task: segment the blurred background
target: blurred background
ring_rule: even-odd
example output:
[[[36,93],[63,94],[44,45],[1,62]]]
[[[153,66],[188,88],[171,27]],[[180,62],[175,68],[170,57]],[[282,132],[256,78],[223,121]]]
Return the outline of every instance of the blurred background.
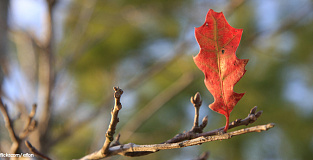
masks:
[[[307,160],[313,158],[313,7],[313,2],[309,0],[193,0],[131,0],[0,0],[0,73],[1,97],[7,105],[10,117],[15,120],[15,128],[17,132],[22,129],[23,121],[35,102],[38,106],[35,118],[38,122],[37,129],[29,135],[28,140],[36,147],[53,159],[68,159],[79,158],[100,148],[103,144],[110,117],[110,111],[113,105],[113,86],[118,86],[124,90],[121,101],[123,106],[116,132],[121,134],[121,143],[151,144],[160,143],[192,127],[194,110],[189,98],[199,91],[203,99],[200,118],[209,115],[209,122],[205,132],[225,125],[225,117],[210,110],[207,106],[214,101],[203,82],[204,77],[193,61],[193,57],[199,53],[199,47],[194,37],[194,28],[202,25],[209,9],[219,12],[223,12],[230,25],[244,30],[241,42],[236,53],[239,59],[251,59],[246,67],[247,72],[234,88],[237,93],[247,92],[233,110],[230,119],[245,118],[252,107],[258,106],[258,110],[263,110],[263,114],[254,125],[276,123],[274,128],[265,132],[242,135],[229,140],[212,142],[187,148],[163,151],[146,156],[131,159],[170,159],[174,160],[195,158],[205,151],[210,151],[210,160]],[[9,153],[11,142],[2,117],[0,123],[0,153]],[[126,157],[116,156],[108,159],[130,159]],[[20,146],[23,152],[30,153],[25,146]]]

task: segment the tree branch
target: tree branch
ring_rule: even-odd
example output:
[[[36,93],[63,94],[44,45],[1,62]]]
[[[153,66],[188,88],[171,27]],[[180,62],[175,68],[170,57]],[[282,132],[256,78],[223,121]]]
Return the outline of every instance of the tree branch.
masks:
[[[115,87],[113,88],[115,92],[114,95],[115,100],[115,104],[111,112],[111,120],[108,129],[106,133],[106,139],[104,143],[104,144],[100,150],[84,157],[81,159],[100,159],[101,157],[105,157],[109,155],[110,155],[110,153],[109,148],[111,143],[114,139],[115,129],[116,131],[116,126],[119,121],[118,115],[119,111],[120,110],[122,109],[122,105],[120,101],[121,95],[123,94],[123,90],[118,87]],[[119,135],[117,140],[115,141],[118,143],[120,142],[118,142],[120,135]],[[115,143],[114,145],[116,145]]]
[[[214,141],[223,140],[229,139],[235,136],[254,132],[260,132],[265,131],[275,126],[274,125],[273,123],[270,123],[265,125],[260,125],[242,129],[235,131],[219,135],[209,136],[203,136],[193,139],[181,142],[173,143],[167,144],[169,143],[159,144],[142,145],[138,145],[131,143],[130,143],[123,145],[116,146],[109,148],[109,150],[110,154],[106,156],[82,158],[83,159],[99,159],[104,158],[115,155],[132,156],[130,157],[138,156],[142,156],[150,153],[154,153],[160,151],[160,150],[164,150],[180,148],[188,147],[189,146],[200,145],[203,143]],[[133,154],[136,153],[138,154]],[[144,154],[139,154],[142,153]]]
[[[103,146],[101,150],[101,153],[104,154],[108,153],[108,149],[110,145],[114,138],[113,137],[115,133],[116,127],[116,126],[119,121],[118,114],[120,109],[121,111],[122,107],[122,104],[120,102],[121,95],[123,94],[123,90],[118,87],[114,87],[115,92],[114,94],[115,100],[115,104],[111,112],[111,119],[108,130],[107,129],[106,135],[106,139]]]
[[[4,118],[5,124],[6,127],[9,133],[10,138],[12,142],[10,153],[15,154],[19,153],[21,148],[21,144],[22,142],[29,134],[31,132],[35,129],[36,125],[36,121],[32,119],[35,115],[36,111],[36,105],[33,105],[32,111],[29,114],[27,121],[26,121],[24,129],[19,135],[15,132],[14,127],[13,121],[10,117],[8,113],[6,105],[3,102],[1,98],[0,99],[0,110],[2,113]]]
[[[85,156],[81,160],[97,159],[101,159],[112,156],[117,155],[129,156],[130,157],[142,156],[164,150],[187,147],[189,146],[200,145],[204,143],[213,141],[229,139],[235,136],[247,133],[256,132],[262,132],[274,127],[274,123],[270,123],[266,125],[260,125],[243,129],[237,130],[232,132],[226,133],[223,132],[224,127],[211,131],[203,133],[202,132],[205,127],[207,123],[207,116],[203,118],[202,124],[199,126],[198,120],[199,116],[199,110],[202,103],[201,97],[199,93],[196,93],[194,97],[191,97],[191,102],[195,108],[195,115],[194,124],[191,130],[186,133],[178,134],[173,138],[163,143],[159,144],[143,145],[139,145],[131,143],[125,144],[119,144],[119,136],[117,139],[115,144],[110,146],[115,132],[116,126],[119,120],[118,117],[118,113],[122,106],[120,102],[120,98],[123,92],[122,90],[117,87],[114,87],[115,93],[114,95],[115,99],[115,105],[111,113],[112,117],[106,135],[106,139],[103,146],[100,150]],[[244,120],[238,119],[230,124],[229,129],[242,125],[247,125],[256,121],[258,117],[262,114],[262,111],[256,112],[257,107],[253,107],[248,115]]]
[[[185,133],[181,133],[176,135],[176,136],[171,139],[168,140],[164,143],[171,143],[180,142],[184,140],[188,140],[199,137],[204,136],[210,136],[217,135],[222,133],[225,126],[208,132],[203,133],[201,132],[195,132],[191,130]],[[242,120],[243,119],[237,119],[234,121],[230,123],[229,128],[230,129],[240,126],[245,125],[247,126],[248,125],[255,122],[256,121],[258,117],[260,117],[263,112],[263,111],[256,112],[257,106],[256,106],[250,110],[250,112],[246,118]],[[202,125],[205,124],[206,126],[207,117],[204,117],[203,120]],[[205,126],[201,129],[203,130],[203,129]]]
[[[32,109],[27,118],[23,131],[19,134],[19,138],[22,139],[26,138],[30,132],[34,130],[37,124],[35,120],[32,118],[34,117],[36,113],[37,106],[35,103],[32,107]]]
[[[200,133],[201,133],[203,129],[206,125],[208,123],[205,123],[205,126],[201,127],[199,127],[199,114],[200,108],[202,104],[201,96],[199,92],[197,92],[194,97],[191,97],[191,102],[193,105],[195,109],[194,125],[193,126],[191,130],[191,131],[195,131],[200,129]],[[202,124],[204,124],[203,122]]]
[[[262,115],[263,111],[260,111],[256,112],[257,108],[257,106],[255,106],[255,107],[251,109],[249,114],[248,115],[245,119],[236,119],[235,121],[231,122],[228,129],[231,129],[239,126],[246,125],[246,126],[252,123],[253,123]],[[208,132],[207,132],[199,134],[199,136],[209,136],[216,135],[223,131],[223,130],[225,126]]]
[[[193,126],[190,131],[184,133],[180,133],[176,135],[171,139],[170,139],[163,143],[173,143],[186,140],[189,140],[197,137],[198,134],[203,132],[203,129],[206,127],[208,119],[208,116],[205,116],[202,121],[202,123],[199,127],[199,114],[200,108],[202,104],[201,96],[199,92],[197,92],[194,97],[191,97],[191,102],[193,105],[195,109],[194,123]]]
[[[52,160],[50,158],[41,153],[34,147],[32,145],[29,141],[25,141],[25,144],[30,151],[34,154],[46,160]]]
[[[50,135],[49,137],[51,126],[52,102],[53,96],[52,92],[54,88],[56,78],[55,65],[55,58],[53,46],[54,40],[53,14],[53,13],[54,9],[58,0],[44,0],[47,8],[45,16],[45,21],[43,37],[39,40],[34,39],[39,50],[38,59],[38,63],[37,67],[38,71],[38,93],[37,91],[39,101],[38,102],[38,106],[42,109],[38,118],[38,128],[31,134],[29,138],[32,142],[33,145],[37,147],[37,149],[44,153],[48,151],[50,146],[46,144],[49,144],[50,139]]]
[[[19,148],[19,144],[21,140],[19,138],[16,134],[14,130],[13,123],[10,117],[9,117],[6,105],[4,104],[1,98],[0,99],[0,109],[3,115],[5,123],[5,127],[6,127],[9,133],[10,138],[12,142],[11,148],[10,152],[15,154],[16,153],[17,153]]]

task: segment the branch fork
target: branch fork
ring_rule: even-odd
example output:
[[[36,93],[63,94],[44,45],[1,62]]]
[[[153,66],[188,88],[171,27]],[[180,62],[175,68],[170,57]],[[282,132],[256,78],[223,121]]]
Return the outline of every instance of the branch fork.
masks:
[[[6,127],[9,133],[10,138],[12,142],[11,148],[10,149],[10,153],[15,154],[20,153],[21,151],[21,144],[24,139],[35,129],[37,122],[32,118],[35,116],[37,107],[35,103],[32,108],[32,109],[27,118],[23,131],[19,134],[17,134],[14,128],[14,120],[12,119],[11,118],[8,113],[7,107],[3,102],[1,96],[0,99],[0,111],[1,111],[4,118],[5,124]]]

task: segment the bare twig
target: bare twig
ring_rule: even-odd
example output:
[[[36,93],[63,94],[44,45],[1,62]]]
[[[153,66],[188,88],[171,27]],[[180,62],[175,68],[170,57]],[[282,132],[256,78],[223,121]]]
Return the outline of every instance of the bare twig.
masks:
[[[117,146],[117,145],[121,145],[119,141],[120,137],[120,134],[118,134],[115,140],[115,142],[110,145],[110,147]]]
[[[52,160],[50,158],[41,153],[34,147],[32,145],[29,141],[25,141],[25,144],[30,151],[34,154],[46,160]]]
[[[0,110],[2,113],[4,118],[5,124],[6,127],[9,133],[10,138],[12,142],[10,153],[15,154],[21,151],[20,150],[20,149],[22,141],[28,136],[30,132],[34,130],[36,126],[36,123],[34,119],[33,121],[33,118],[36,112],[36,105],[33,105],[32,111],[31,111],[27,120],[25,124],[24,130],[18,136],[14,129],[14,127],[13,120],[9,117],[6,105],[3,102],[1,98],[0,99]]]
[[[207,125],[208,117],[206,116],[203,118],[202,123],[199,127],[199,111],[202,104],[201,96],[199,92],[197,92],[194,97],[191,97],[191,102],[193,105],[195,109],[195,113],[194,122],[193,126],[190,131],[184,133],[180,133],[176,135],[171,139],[170,139],[163,143],[173,143],[186,140],[189,140],[197,137],[198,134],[203,132],[203,130],[206,126]]]
[[[118,87],[114,87],[115,92],[114,95],[115,99],[115,103],[114,107],[111,112],[111,119],[108,130],[107,129],[106,135],[106,139],[102,148],[101,151],[102,154],[106,154],[110,145],[114,138],[113,138],[116,128],[116,126],[119,121],[118,114],[120,109],[121,111],[122,107],[122,104],[120,102],[121,95],[123,94],[123,90]]]
[[[54,32],[53,25],[53,10],[56,5],[57,0],[46,0],[47,12],[46,10],[44,33],[42,38],[35,43],[39,46],[38,63],[38,84],[39,82],[38,89],[38,99],[40,99],[38,105],[42,110],[38,118],[38,129],[34,130],[33,134],[31,134],[29,138],[30,138],[32,142],[41,152],[45,153],[51,147],[46,144],[49,144],[49,133],[51,122],[52,106],[51,108],[52,96],[52,91],[54,86],[55,80],[55,58],[53,47]]]
[[[8,114],[7,108],[5,104],[3,102],[1,98],[0,99],[0,110],[2,113],[4,118],[5,124],[6,127],[9,133],[10,138],[12,142],[10,153],[15,154],[20,152],[20,149],[22,141],[28,136],[31,131],[33,131],[36,126],[36,122],[33,119],[34,116],[36,112],[36,105],[34,105],[25,124],[24,130],[18,136],[14,129],[14,126],[13,121]]]
[[[20,145],[20,141],[21,141],[17,135],[16,134],[14,130],[13,122],[12,121],[8,114],[7,108],[5,104],[3,102],[1,98],[0,99],[0,109],[3,115],[5,123],[5,125],[9,133],[10,138],[12,142],[11,148],[10,152],[13,153],[17,153]]]
[[[253,132],[260,132],[265,131],[275,126],[272,122],[268,124],[255,126],[231,132],[218,135],[210,136],[204,136],[189,140],[181,142],[173,143],[167,144],[169,143],[160,144],[142,145],[138,145],[131,143],[130,143],[123,145],[116,146],[109,148],[110,155],[101,155],[97,152],[90,154],[93,156],[87,156],[81,159],[100,159],[115,155],[132,156],[130,157],[137,156],[141,156],[157,152],[161,150],[166,150],[171,149],[182,148],[190,146],[199,145],[203,143],[220,140],[224,140],[229,139],[235,136]]]
[[[202,124],[198,127],[196,129],[193,127],[190,131],[182,133],[180,133],[176,135],[172,138],[164,142],[165,143],[173,143],[180,142],[186,140],[188,140],[199,137],[199,133],[200,135],[203,131],[203,130],[207,124],[208,118],[208,116],[205,116],[202,121]]]
[[[116,128],[116,126],[119,121],[118,115],[119,111],[120,110],[122,109],[122,105],[120,102],[121,95],[123,94],[123,90],[118,87],[115,87],[113,88],[115,92],[114,95],[115,100],[115,104],[111,112],[111,120],[108,129],[106,133],[106,139],[102,148],[98,151],[88,155],[80,159],[100,159],[101,157],[105,157],[111,154],[109,150],[111,142],[112,142],[114,138],[113,138]],[[118,135],[117,143],[118,141],[119,137]]]
[[[94,12],[95,7],[97,3],[97,0],[93,0],[91,1],[84,1],[81,9],[79,15],[78,21],[75,26],[71,34],[69,34],[70,38],[69,36],[70,41],[81,42],[84,36],[83,36],[86,32],[90,23],[91,18]],[[62,49],[64,48],[68,53],[66,57],[61,60],[59,64],[57,69],[58,71],[62,69],[67,67],[78,59],[85,53],[86,49],[95,44],[99,43],[99,41],[104,39],[105,35],[100,35],[100,36],[93,39],[83,43],[83,45],[80,43],[69,43],[71,44],[65,43],[61,44],[62,46],[58,47]]]
[[[199,129],[199,111],[202,104],[201,96],[199,92],[197,92],[194,97],[191,97],[191,102],[193,105],[195,109],[195,113],[194,122],[193,128],[190,130],[194,131]]]
[[[199,137],[204,136],[211,136],[219,134],[222,132],[223,132],[224,127],[223,127],[207,132],[204,133],[200,132],[195,132],[192,131],[193,129],[185,133],[182,133],[177,135],[171,139],[168,140],[164,143],[173,143],[180,142],[184,140],[188,140]],[[262,111],[256,112],[257,106],[253,107],[255,108],[252,108],[248,116],[244,119],[237,119],[229,124],[229,129],[231,129],[238,126],[251,124],[252,123],[256,121],[258,117],[260,117],[262,113]],[[204,124],[204,127],[198,128],[202,131],[205,126],[207,122],[207,117],[204,117],[203,120],[202,124]]]
[[[119,137],[117,138],[116,143],[110,146],[110,144],[113,140],[113,138],[118,120],[118,113],[122,106],[120,102],[120,98],[123,92],[122,90],[117,87],[114,87],[115,93],[114,95],[115,99],[115,105],[112,110],[111,115],[112,115],[110,124],[106,134],[106,138],[105,142],[103,146],[100,150],[85,156],[80,160],[91,159],[101,159],[115,155],[120,155],[134,157],[138,156],[142,156],[160,151],[161,150],[180,148],[196,145],[200,145],[207,142],[219,140],[229,139],[234,136],[252,132],[258,132],[265,131],[275,126],[272,122],[266,125],[261,125],[238,130],[228,133],[221,132],[224,127],[208,132],[202,133],[203,129],[207,123],[207,115],[203,120],[202,124],[199,127],[198,121],[199,113],[199,109],[202,103],[201,98],[198,92],[193,98],[192,96],[191,101],[194,105],[195,109],[195,117],[194,124],[191,130],[186,133],[176,135],[175,137],[169,140],[164,143],[159,144],[143,145],[137,145],[132,143],[124,144],[119,144]],[[238,119],[230,124],[230,129],[241,125],[247,125],[256,121],[258,117],[262,114],[262,111],[256,112],[257,107],[251,108],[251,110],[247,118],[242,120]]]
[[[258,118],[262,115],[263,111],[260,111],[256,112],[257,106],[255,106],[255,107],[251,109],[249,114],[248,115],[245,119],[236,119],[235,121],[231,122],[228,129],[231,129],[242,125],[246,125],[246,126],[250,124],[255,122],[257,119]],[[223,131],[224,127],[221,127],[221,128],[213,130],[212,131],[199,134],[199,136],[209,136],[216,135]]]
[[[34,117],[36,112],[37,106],[35,103],[32,107],[32,109],[27,118],[23,131],[19,134],[19,138],[22,139],[26,138],[28,136],[29,132],[33,131],[34,130],[36,126],[36,121],[32,118]]]

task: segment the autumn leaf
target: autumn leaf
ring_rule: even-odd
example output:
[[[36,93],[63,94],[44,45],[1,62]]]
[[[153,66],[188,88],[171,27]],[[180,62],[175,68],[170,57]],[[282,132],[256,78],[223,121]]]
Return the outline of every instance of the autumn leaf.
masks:
[[[241,29],[236,29],[230,26],[226,20],[222,12],[218,13],[210,9],[206,17],[205,22],[202,26],[195,28],[195,37],[198,42],[200,47],[200,51],[198,55],[194,57],[194,61],[198,68],[203,71],[205,78],[204,82],[207,88],[214,97],[214,102],[208,106],[213,110],[226,116],[226,124],[224,130],[226,133],[229,125],[229,116],[234,107],[237,103],[243,96],[246,93],[237,93],[232,90],[234,86],[242,77],[246,73],[245,67],[249,59],[237,59],[235,52],[240,42],[241,37],[243,30]]]

